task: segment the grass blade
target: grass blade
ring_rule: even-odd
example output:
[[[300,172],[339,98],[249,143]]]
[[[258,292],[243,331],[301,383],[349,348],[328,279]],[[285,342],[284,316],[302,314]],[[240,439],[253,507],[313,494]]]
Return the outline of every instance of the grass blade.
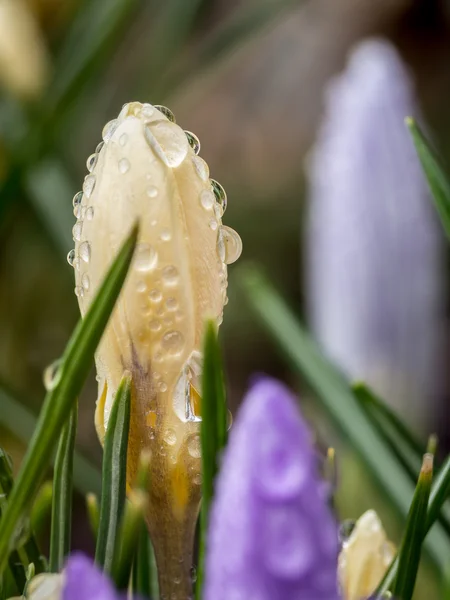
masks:
[[[37,420],[31,411],[24,406],[24,401],[19,400],[16,395],[8,387],[4,382],[0,380],[0,405],[2,408],[0,412],[0,423],[9,431],[25,444],[27,444],[31,438],[36,427]],[[75,450],[74,457],[74,463],[73,476],[74,486],[80,493],[85,494],[89,492],[100,494],[101,488],[101,472]]]
[[[398,555],[398,567],[397,574],[392,591],[394,597],[400,600],[411,600],[413,594],[419,566],[422,546],[426,532],[426,520],[428,503],[432,481],[433,471],[433,455],[427,454],[423,457],[423,462],[418,482],[411,506],[407,521],[404,535]]]
[[[73,481],[73,457],[77,425],[78,408],[76,403],[61,434],[55,464],[53,483],[53,493],[51,527],[50,544],[49,571],[56,573],[61,571],[66,557],[70,550],[72,507]]]
[[[99,524],[99,506],[98,499],[96,495],[92,493],[88,493],[85,498],[86,502],[86,507],[90,528],[93,535],[95,541],[97,541]]]
[[[154,600],[158,600],[159,596],[158,579],[157,574],[156,563],[153,549],[146,525],[143,522],[139,536],[138,547],[133,570],[133,591],[138,597],[151,598]]]
[[[131,388],[132,384],[130,375],[125,375],[119,385],[109,419],[105,438],[103,464],[102,491],[98,532],[95,556],[95,562],[108,573],[112,572],[117,537],[124,506],[126,493],[126,471],[131,399]]]
[[[336,425],[345,435],[348,441],[365,463],[377,481],[381,490],[389,497],[393,504],[403,515],[407,515],[414,488],[409,478],[379,435],[357,401],[344,378],[324,357],[316,344],[302,327],[295,316],[257,268],[240,267],[241,284],[245,291],[251,307],[288,359],[312,390]],[[450,541],[442,527],[438,524],[427,542],[427,548],[433,561],[442,571],[445,567],[445,556],[450,554]]]
[[[436,154],[423,134],[417,124],[412,118],[408,117],[405,121],[408,128],[412,136],[414,144],[420,160],[430,188],[436,209],[438,213],[448,239],[450,239],[450,182]]]
[[[136,225],[126,240],[108,272],[98,293],[84,319],[79,322],[64,352],[53,388],[48,392],[32,438],[24,458],[3,519],[0,524],[0,575],[5,565],[8,554],[14,543],[15,533],[20,522],[31,505],[47,468],[57,439],[57,432],[61,430],[89,372],[96,347],[100,340],[123,284],[134,252],[138,230]]]
[[[200,516],[200,542],[196,589],[197,599],[201,598],[204,571],[204,561],[209,509],[214,495],[214,481],[217,473],[220,454],[226,443],[227,429],[227,410],[220,347],[218,341],[216,324],[212,321],[207,321],[204,340],[204,358],[202,384],[202,403],[201,412],[202,416],[201,431],[202,465],[202,504]]]
[[[38,539],[43,533],[47,525],[50,521],[50,517],[52,509],[53,483],[47,480],[41,487],[34,502],[31,513],[31,529]]]

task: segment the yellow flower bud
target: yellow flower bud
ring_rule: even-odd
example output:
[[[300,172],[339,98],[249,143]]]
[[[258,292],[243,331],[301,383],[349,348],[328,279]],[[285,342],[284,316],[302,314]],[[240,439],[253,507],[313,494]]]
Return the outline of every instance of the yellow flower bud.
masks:
[[[107,269],[136,219],[140,220],[140,233],[132,266],[114,312],[96,354],[99,395],[96,414],[98,436],[103,440],[114,395],[125,368],[133,374],[132,412],[128,458],[128,483],[133,481],[142,449],[151,450],[150,503],[148,522],[158,563],[162,593],[189,595],[193,538],[200,497],[201,471],[199,425],[201,419],[200,388],[202,336],[205,318],[215,318],[220,325],[226,299],[227,265],[239,257],[242,246],[238,233],[223,225],[221,220],[226,204],[226,193],[218,183],[209,179],[209,166],[197,155],[200,145],[196,136],[179,128],[168,109],[134,102],[124,106],[118,118],[105,125],[102,141],[88,161],[88,173],[81,192],[74,197],[74,210],[77,220],[73,230],[75,247],[67,259],[75,267],[76,291],[82,315],[87,311]],[[176,589],[169,588],[175,580],[180,582]]]
[[[369,597],[375,590],[385,574],[395,555],[395,547],[389,540],[375,511],[369,510],[360,517],[348,539],[343,542],[343,546],[339,556],[338,569],[338,576],[344,600],[361,600]]]
[[[14,94],[26,98],[32,98],[38,96],[42,91],[48,79],[49,69],[49,58],[42,35],[32,13],[22,0],[0,0],[0,82]]]

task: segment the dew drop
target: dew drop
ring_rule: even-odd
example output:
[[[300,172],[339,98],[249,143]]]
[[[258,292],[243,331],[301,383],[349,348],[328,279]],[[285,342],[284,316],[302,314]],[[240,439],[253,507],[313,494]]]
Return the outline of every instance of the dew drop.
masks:
[[[218,224],[216,220],[217,219],[211,219],[209,222],[209,226],[213,231],[217,230]]]
[[[166,301],[166,308],[170,311],[174,311],[178,307],[178,303],[177,299],[173,297],[169,297]]]
[[[76,286],[74,292],[77,297],[83,297],[84,295],[84,291],[83,287],[79,286]]]
[[[226,264],[232,264],[239,258],[242,252],[242,241],[238,233],[233,229],[227,226],[222,226],[219,231],[217,243],[217,247],[220,260]]]
[[[167,228],[165,228],[161,231],[160,238],[163,241],[170,241],[171,237],[171,233],[169,229]]]
[[[154,113],[154,107],[150,104],[146,103],[142,105],[141,113],[144,118],[150,118]]]
[[[96,176],[92,174],[87,176],[86,177],[83,184],[83,191],[87,198],[90,198],[93,192],[95,186],[96,180]]]
[[[196,171],[198,175],[202,181],[208,181],[209,175],[209,168],[206,162],[201,158],[197,156],[196,155],[193,159],[193,163]]]
[[[201,449],[200,438],[197,434],[193,436],[188,440],[188,451],[192,458],[200,458],[201,454]]]
[[[192,583],[195,583],[197,580],[197,571],[195,567],[193,565],[190,569],[190,575]]]
[[[80,241],[81,237],[82,229],[83,225],[82,221],[78,221],[74,226],[72,229],[72,231],[73,239],[76,241]]]
[[[124,133],[120,136],[119,141],[119,143],[122,147],[125,146],[128,140],[128,135],[125,133]]]
[[[84,192],[80,191],[74,195],[72,202],[74,208],[75,208],[81,205],[83,197],[83,193]]]
[[[161,291],[155,288],[150,292],[149,297],[152,302],[157,303],[161,301],[162,299],[162,295]]]
[[[164,434],[164,441],[169,445],[173,445],[175,444],[177,439],[175,431],[172,429],[167,429]]]
[[[150,330],[156,332],[160,330],[161,328],[161,323],[156,319],[154,319],[150,321],[149,326]],[[154,376],[155,377],[156,377],[155,373]]]
[[[162,272],[162,277],[165,284],[170,285],[174,285],[177,283],[178,279],[178,271],[175,266],[171,265],[165,267]]]
[[[222,185],[212,178],[210,181],[211,182],[212,190],[216,198],[216,200],[222,208],[222,215],[225,211],[227,206],[227,196],[225,191]]]
[[[169,355],[174,356],[180,354],[184,347],[184,338],[180,331],[172,330],[165,333],[162,339],[162,347]]]
[[[136,247],[134,261],[134,265],[135,269],[139,271],[144,272],[152,270],[156,266],[157,262],[157,254],[154,248],[149,244],[145,243],[141,243]]]
[[[74,267],[74,262],[76,254],[74,249],[73,249],[71,250],[70,250],[67,256],[67,260],[70,266]]]
[[[202,481],[202,477],[200,473],[196,474],[195,474],[193,478],[193,483],[196,485],[201,485]]]
[[[146,291],[147,287],[145,282],[143,281],[138,281],[137,284],[136,289],[138,293],[142,293]]]
[[[163,392],[163,393],[167,391],[168,388],[166,383],[162,381],[158,384],[158,387],[159,391]]]
[[[88,273],[84,273],[81,280],[82,286],[85,291],[88,291],[90,286],[90,280],[88,275],[86,274]]]
[[[95,150],[95,151],[98,155],[101,151],[105,144],[102,140],[97,146]]]
[[[164,115],[170,122],[175,123],[176,123],[175,115],[173,113],[170,109],[164,106],[160,105],[154,105],[153,109],[156,109]]]
[[[113,135],[119,124],[119,120],[115,119],[110,121],[104,126],[102,133],[102,137],[104,142],[106,143],[110,140]]]
[[[128,172],[130,168],[130,163],[128,159],[127,158],[123,158],[119,160],[118,165],[119,172],[122,174],[124,174]]]
[[[182,163],[186,156],[188,151],[189,145],[185,135],[182,129],[169,121],[161,120],[151,122],[144,127],[144,135],[147,142],[159,159],[169,167],[173,168],[177,167]]]
[[[94,215],[94,209],[91,205],[91,207],[87,207],[85,216],[88,221],[90,221],[93,219]]]
[[[85,241],[86,242],[81,243],[79,247],[79,255],[82,260],[87,263],[89,263],[91,255],[91,250],[89,242]]]
[[[189,145],[192,149],[196,155],[198,155],[200,151],[201,146],[199,138],[193,133],[189,131],[185,131],[185,132]]]
[[[59,382],[61,378],[62,372],[61,367],[62,363],[62,359],[57,359],[52,363],[44,370],[43,377],[43,382],[46,390],[49,391],[53,390]]]
[[[86,163],[87,169],[90,173],[93,171],[97,163],[98,157],[99,156],[95,153],[89,156]]]
[[[155,186],[152,185],[147,188],[147,196],[150,198],[155,198],[158,194],[158,188]]]
[[[356,521],[352,519],[347,519],[340,523],[338,534],[339,541],[343,544],[348,541],[356,525]]]
[[[215,203],[215,197],[214,193],[210,190],[203,190],[200,195],[200,201],[202,206],[205,210],[209,210],[212,209]]]

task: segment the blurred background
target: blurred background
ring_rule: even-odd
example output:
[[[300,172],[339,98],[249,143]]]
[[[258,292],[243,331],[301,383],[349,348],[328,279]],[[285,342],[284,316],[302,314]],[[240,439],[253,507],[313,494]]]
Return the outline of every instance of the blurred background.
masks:
[[[225,222],[239,232],[245,245],[242,260],[259,262],[301,317],[308,321],[304,233],[309,191],[306,173],[324,113],[324,94],[330,80],[343,69],[351,49],[367,36],[385,36],[392,42],[411,72],[417,94],[417,101],[444,159],[450,158],[450,4],[441,0],[121,0],[0,0],[0,375],[1,381],[0,412],[6,408],[6,398],[18,399],[35,415],[44,395],[42,372],[61,353],[79,316],[72,272],[65,257],[73,245],[71,231],[74,221],[71,199],[81,186],[86,170],[85,162],[100,140],[104,124],[116,116],[125,102],[135,100],[170,106],[182,127],[197,133],[212,175],[226,187],[229,201]],[[252,373],[263,371],[280,377],[302,392],[301,385],[245,305],[233,267],[229,267],[229,301],[221,331],[231,409],[237,408]],[[321,443],[337,444],[341,458],[339,503],[342,517],[356,517],[368,507],[378,507],[394,540],[397,534],[395,520],[370,486],[361,486],[362,468],[346,450],[303,392],[304,411],[315,421]],[[404,398],[386,398],[420,430],[424,408],[427,415],[426,429],[438,432],[442,450],[449,446],[448,380],[446,376],[449,331],[447,294],[442,292],[443,317],[438,326],[442,349],[435,373],[440,385],[411,404]],[[80,401],[79,449],[99,466],[101,453],[94,431],[93,418],[96,388],[93,374]],[[6,427],[0,430],[0,443],[11,452],[18,464],[24,443]],[[89,546],[89,534],[81,526],[74,529],[74,546]],[[430,587],[416,596],[432,600],[434,593]],[[9,421],[23,418],[8,405]]]

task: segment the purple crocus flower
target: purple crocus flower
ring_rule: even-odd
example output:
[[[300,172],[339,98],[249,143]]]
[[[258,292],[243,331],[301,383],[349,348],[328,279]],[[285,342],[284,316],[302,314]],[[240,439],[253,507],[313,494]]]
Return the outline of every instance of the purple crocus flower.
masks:
[[[245,398],[231,433],[217,482],[215,499],[211,511],[205,573],[204,600],[334,600],[338,598],[336,576],[338,546],[336,525],[327,503],[327,489],[319,477],[317,459],[308,429],[298,410],[295,399],[283,385],[265,377],[255,384]]]
[[[404,122],[405,116],[416,114],[415,98],[408,71],[394,47],[385,40],[368,40],[355,49],[343,74],[331,84],[326,100],[325,118],[310,165],[310,215],[307,242],[307,288],[309,311],[313,331],[326,352],[353,379],[364,379],[381,394],[420,418],[429,412],[425,400],[436,395],[438,337],[442,321],[442,240],[420,165]]]
[[[72,555],[68,561],[64,573],[64,585],[61,600],[118,600],[124,598],[115,589],[112,583],[105,574],[101,572],[92,560],[81,554],[77,553]]]

